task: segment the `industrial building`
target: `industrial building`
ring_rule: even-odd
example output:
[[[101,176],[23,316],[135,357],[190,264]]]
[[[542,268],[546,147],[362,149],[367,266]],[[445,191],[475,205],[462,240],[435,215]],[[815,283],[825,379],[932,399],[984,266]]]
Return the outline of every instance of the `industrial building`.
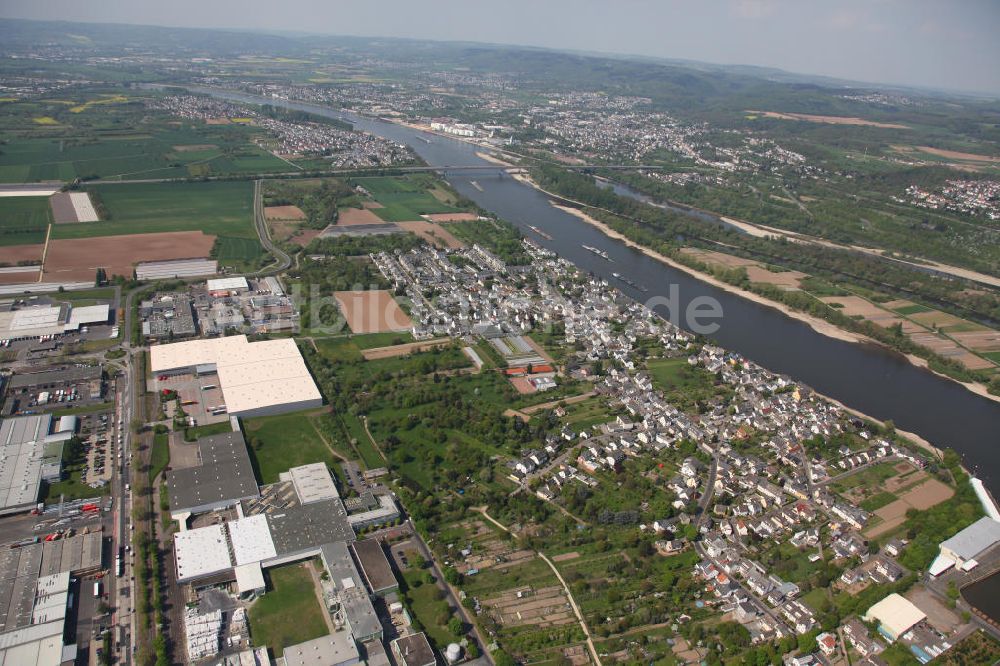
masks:
[[[186,259],[162,261],[142,262],[136,265],[135,272],[136,279],[141,281],[150,280],[184,278],[210,276],[218,273],[218,265],[216,260],[204,258],[195,258],[193,259]]]
[[[1000,542],[1000,523],[989,516],[985,516],[940,544],[940,553],[929,568],[930,575],[937,577],[954,566],[966,572],[978,566],[977,558],[986,551]]]
[[[322,637],[294,645],[284,647],[283,656],[285,666],[350,666],[361,663],[360,653],[354,640],[349,632],[336,632]]]
[[[63,448],[64,444],[73,436],[75,429],[75,419],[60,419],[53,433],[51,414],[40,414],[4,419],[0,425],[0,515],[31,510],[39,500],[42,482],[54,482],[60,480]]]
[[[63,368],[56,368],[39,372],[19,373],[13,376],[10,381],[10,390],[14,392],[31,391],[49,391],[70,386],[85,386],[87,390],[81,392],[93,399],[99,399],[101,395],[103,372],[101,366],[75,366]]]
[[[399,666],[436,666],[436,658],[425,634],[422,632],[398,638],[391,643],[392,650]]]
[[[338,499],[283,508],[280,513],[265,513],[247,516],[226,522],[182,531],[174,535],[178,581],[182,583],[198,581],[225,574],[225,578],[232,581],[235,576],[234,568],[250,564],[265,568],[320,555],[321,549],[327,543],[354,541],[355,535],[347,520],[346,512]]]
[[[249,342],[245,335],[196,340],[153,346],[150,351],[150,368],[153,375],[175,375],[188,373],[200,375],[217,374],[228,414],[241,416],[260,416],[277,414],[322,406],[322,397],[309,372],[294,340],[288,339]]]
[[[140,303],[139,314],[142,321],[142,331],[144,336],[156,340],[182,338],[196,335],[197,329],[190,297],[185,294],[164,294]]]
[[[250,288],[246,278],[241,276],[212,279],[206,280],[206,288],[210,295],[214,296],[236,294],[248,291]]]
[[[30,544],[0,551],[0,665],[31,664],[42,666],[53,666],[76,659],[76,644],[64,645],[65,622],[70,611],[69,597],[73,583],[70,574],[86,574],[96,572],[101,566],[101,532],[96,532],[59,541]]]
[[[249,454],[242,433],[237,431],[213,435],[199,439],[197,443],[199,465],[168,471],[167,479],[172,519],[183,521],[190,514],[204,513],[233,506],[242,500],[260,496]]]
[[[304,504],[331,499],[339,499],[340,496],[329,470],[324,463],[312,463],[292,468],[280,476],[281,480],[289,480],[292,484],[297,497],[300,504]]]
[[[369,589],[373,595],[381,596],[398,589],[398,583],[386,557],[380,542],[374,539],[366,539],[353,542],[350,547],[355,557]]]
[[[868,622],[878,621],[879,625],[878,630],[888,641],[893,642],[908,631],[915,625],[924,620],[926,616],[918,607],[901,595],[893,593],[883,599],[870,608],[865,614],[863,619]]]
[[[106,304],[76,307],[67,303],[18,306],[9,301],[0,308],[0,340],[20,340],[48,336],[60,336],[66,333],[77,331],[82,327],[94,324],[108,324],[110,317],[110,306]]]

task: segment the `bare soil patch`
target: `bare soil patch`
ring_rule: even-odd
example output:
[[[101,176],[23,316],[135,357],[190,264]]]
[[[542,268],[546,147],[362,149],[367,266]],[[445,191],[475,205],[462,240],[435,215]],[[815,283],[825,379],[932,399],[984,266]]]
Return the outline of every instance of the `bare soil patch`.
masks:
[[[792,120],[841,125],[866,126],[893,129],[910,129],[907,125],[877,122],[855,117],[845,117],[807,114],[786,112],[760,111],[747,110],[748,113],[763,115],[765,117],[779,119]]]
[[[536,392],[537,390],[526,377],[514,377],[509,380],[516,390],[521,394],[531,394]]]
[[[551,586],[534,590],[527,585],[506,591],[496,598],[486,600],[482,603],[494,616],[498,623],[509,626],[520,626],[529,625],[541,627],[562,625],[576,622],[562,586]]]
[[[437,224],[425,221],[410,221],[406,222],[397,222],[396,225],[406,231],[414,233],[424,239],[428,242],[438,247],[455,249],[464,247],[464,244],[445,229]]]
[[[445,345],[451,342],[451,338],[443,338],[435,340],[422,341],[391,346],[374,348],[362,350],[362,356],[367,360],[375,360],[408,355],[415,352],[420,352],[429,350],[435,347]]]
[[[266,220],[291,220],[296,221],[306,219],[306,215],[299,207],[292,205],[285,205],[283,206],[269,206],[264,208],[264,212]]]
[[[44,268],[44,281],[60,281],[93,279],[96,269],[103,268],[109,276],[116,275],[131,276],[134,266],[137,262],[208,257],[216,236],[197,231],[121,235],[91,238],[50,241]]]
[[[712,264],[726,268],[734,268],[754,266],[758,265],[754,261],[719,252],[694,248],[683,248],[681,252],[694,256],[707,263]]]
[[[554,562],[560,562],[567,561],[579,558],[580,556],[579,552],[574,551],[572,552],[566,553],[555,556],[551,558]]]
[[[422,216],[430,221],[438,223],[443,222],[450,222],[473,221],[478,219],[477,215],[473,213],[440,213],[438,214],[429,214]]]
[[[390,292],[382,290],[369,290],[367,291],[341,291],[334,294],[352,332],[356,334],[406,330],[412,327],[412,322],[392,297]]]
[[[41,262],[44,246],[43,244],[31,244],[27,245],[7,246],[0,247],[0,263],[15,265],[22,261],[34,261]]]
[[[322,230],[312,229],[304,229],[306,230],[301,230],[291,238],[293,242],[303,247],[307,246],[322,233]]]
[[[33,266],[17,267],[19,270],[7,269],[0,269],[0,284],[4,285],[30,283],[38,281],[41,265]]]
[[[765,268],[758,266],[747,266],[746,269],[750,282],[770,284],[787,289],[799,289],[801,285],[800,281],[806,277],[806,274],[797,271],[791,270],[780,272],[773,272]]]
[[[369,225],[373,224],[382,225],[386,222],[367,209],[348,208],[339,211],[338,217],[337,226]]]
[[[973,350],[983,352],[996,351],[1000,351],[1000,332],[991,330],[986,330],[982,331],[958,332],[949,334],[963,345]]]
[[[955,493],[951,488],[937,479],[930,478],[925,481],[900,494],[896,500],[880,508],[873,513],[883,521],[864,531],[865,536],[873,538],[892,531],[905,522],[906,518],[906,512],[911,508],[925,510],[950,498]]]
[[[915,147],[920,151],[930,154],[948,159],[952,159],[977,162],[1000,162],[1000,157],[978,154],[947,150],[924,146]]]
[[[69,192],[60,192],[51,196],[49,200],[54,222],[57,224],[74,223],[78,222],[76,211]]]
[[[172,149],[177,152],[195,152],[215,149],[219,147],[214,144],[184,144],[182,145],[176,145],[172,146]]]

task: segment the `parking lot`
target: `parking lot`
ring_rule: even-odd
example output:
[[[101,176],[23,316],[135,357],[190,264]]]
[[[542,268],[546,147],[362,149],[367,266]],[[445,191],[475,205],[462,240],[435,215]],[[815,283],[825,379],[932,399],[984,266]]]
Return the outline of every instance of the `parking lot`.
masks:
[[[198,376],[188,373],[176,375],[160,375],[152,382],[158,392],[171,391],[175,392],[180,401],[180,405],[186,415],[194,421],[193,425],[206,425],[227,421],[229,417],[224,409],[218,410],[225,405],[225,400],[217,375],[211,374]],[[166,402],[167,417],[173,419],[176,402]]]
[[[97,488],[110,482],[117,456],[120,452],[121,430],[114,421],[114,414],[110,411],[80,416],[80,437],[83,443],[83,453],[85,461],[81,476],[83,483]]]

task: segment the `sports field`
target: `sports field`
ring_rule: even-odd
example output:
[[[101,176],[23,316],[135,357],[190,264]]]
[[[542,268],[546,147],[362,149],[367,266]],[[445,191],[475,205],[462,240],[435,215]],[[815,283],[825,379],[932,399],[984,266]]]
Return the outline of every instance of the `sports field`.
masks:
[[[381,206],[372,211],[383,220],[391,222],[420,220],[422,214],[443,213],[456,213],[461,211],[445,204],[428,192],[425,187],[406,178],[396,177],[372,177],[358,179],[358,183],[368,190]]]
[[[114,235],[187,231],[201,231],[206,234],[236,238],[257,239],[252,219],[252,184],[248,182],[211,182],[207,183],[152,183],[93,186],[89,189],[103,205],[108,219],[93,223],[55,226],[52,231],[52,239],[72,239]]]
[[[38,244],[44,242],[47,227],[51,220],[51,210],[48,197],[5,197],[0,208],[0,246],[15,245]]]

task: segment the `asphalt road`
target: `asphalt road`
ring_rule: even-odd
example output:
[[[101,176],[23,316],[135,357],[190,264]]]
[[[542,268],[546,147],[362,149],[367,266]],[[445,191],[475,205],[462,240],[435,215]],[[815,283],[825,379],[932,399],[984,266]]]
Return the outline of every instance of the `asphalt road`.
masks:
[[[273,264],[258,271],[256,275],[275,275],[288,269],[291,264],[291,259],[288,254],[279,248],[273,243],[263,210],[262,189],[262,180],[254,180],[254,204],[253,211],[255,227],[263,247],[274,255],[275,260]]]

